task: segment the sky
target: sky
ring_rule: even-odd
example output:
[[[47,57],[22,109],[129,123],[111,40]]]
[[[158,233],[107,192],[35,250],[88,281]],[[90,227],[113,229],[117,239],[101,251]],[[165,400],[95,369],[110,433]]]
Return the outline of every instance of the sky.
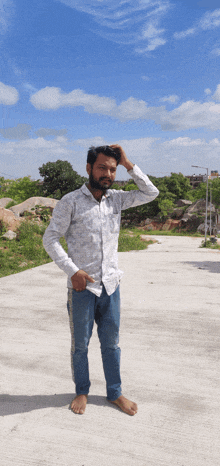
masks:
[[[129,159],[149,175],[161,177],[173,173],[193,174],[206,173],[206,169],[220,171],[220,0],[31,0],[0,0],[0,176],[7,178],[29,177],[40,180],[39,167],[50,161],[68,160],[80,175],[86,176],[86,156],[90,145],[119,144],[124,148]],[[116,179],[120,180],[130,178],[124,167],[118,167]],[[205,168],[192,168],[193,164]]]

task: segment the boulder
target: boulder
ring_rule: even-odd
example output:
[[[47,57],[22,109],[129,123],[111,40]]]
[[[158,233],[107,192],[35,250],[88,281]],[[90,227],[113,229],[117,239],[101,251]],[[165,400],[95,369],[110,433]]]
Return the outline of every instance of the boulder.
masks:
[[[7,239],[11,240],[15,239],[17,235],[16,234],[16,233],[11,230],[9,230],[4,234],[1,236]]]
[[[20,223],[20,221],[14,214],[11,210],[7,209],[5,209],[2,207],[0,207],[0,220],[10,228],[10,230],[14,230],[17,228]]]
[[[205,215],[206,207],[206,203],[205,199],[200,199],[191,204],[186,210],[182,218],[182,221],[183,223],[188,221],[192,216],[197,216],[204,217]],[[210,212],[210,210],[213,212],[215,212],[215,206],[209,203],[207,211]]]
[[[169,219],[168,218],[164,224],[163,223],[162,230],[168,231],[179,227],[181,221],[179,220]]]
[[[1,207],[5,208],[8,203],[14,200],[10,198],[1,198],[0,201],[0,207]]]
[[[188,206],[192,204],[192,201],[188,200],[179,199],[177,202],[177,206],[180,207]]]
[[[176,209],[175,207],[172,213],[171,217],[175,219],[181,219],[184,213],[184,208],[182,207],[177,207]]]
[[[53,210],[56,205],[58,201],[58,200],[50,198],[42,197],[32,197],[17,205],[10,208],[10,210],[14,213],[16,217],[24,216],[24,212],[32,212],[31,208],[32,210],[37,205],[44,206],[50,208],[52,212]]]

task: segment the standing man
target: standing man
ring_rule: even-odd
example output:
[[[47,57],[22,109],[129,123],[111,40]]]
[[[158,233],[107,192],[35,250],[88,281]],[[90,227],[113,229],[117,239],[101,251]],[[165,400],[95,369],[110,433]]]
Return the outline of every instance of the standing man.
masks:
[[[119,283],[122,273],[118,268],[117,258],[118,238],[120,227],[121,210],[147,203],[155,199],[159,192],[149,179],[137,166],[130,162],[121,146],[117,145],[92,147],[88,151],[86,170],[89,176],[89,183],[63,197],[57,204],[54,210],[52,219],[44,235],[44,247],[52,259],[68,276],[68,307],[71,335],[71,363],[73,378],[76,388],[76,396],[71,405],[71,409],[78,414],[83,414],[85,410],[90,386],[88,363],[88,347],[94,322],[96,322],[100,344],[107,391],[107,399],[116,405],[129,415],[134,415],[137,411],[137,405],[123,396],[121,390],[119,334],[120,308]],[[115,179],[118,164],[123,165],[140,189],[135,191],[111,190],[110,188]],[[68,247],[68,255],[63,249],[59,241],[62,236],[66,239]]]

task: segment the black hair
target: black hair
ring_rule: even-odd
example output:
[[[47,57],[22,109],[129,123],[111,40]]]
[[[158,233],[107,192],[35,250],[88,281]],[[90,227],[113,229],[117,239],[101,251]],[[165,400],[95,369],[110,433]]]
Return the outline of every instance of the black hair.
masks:
[[[104,146],[99,146],[97,147],[91,146],[88,151],[87,158],[87,163],[88,163],[93,167],[94,164],[99,154],[102,153],[107,156],[112,157],[116,160],[117,164],[118,165],[120,161],[120,154],[119,154],[113,150],[110,146],[106,145]]]

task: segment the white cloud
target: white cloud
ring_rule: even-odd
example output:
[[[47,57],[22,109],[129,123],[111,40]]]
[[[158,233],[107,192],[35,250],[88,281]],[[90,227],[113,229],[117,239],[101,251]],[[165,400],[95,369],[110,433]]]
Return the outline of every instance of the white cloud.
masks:
[[[145,119],[147,114],[148,114],[148,108],[146,102],[142,100],[138,100],[132,97],[130,97],[130,98],[120,104],[117,109],[115,113],[115,116],[121,120],[119,121],[129,121],[136,120],[140,118],[141,118]]]
[[[177,131],[190,129],[197,128],[205,128],[213,130],[217,130],[220,129],[220,121],[219,117],[220,111],[220,104],[216,104],[213,102],[209,102],[203,103],[192,101],[187,101],[174,110],[160,114],[158,116],[155,120],[156,123],[161,125],[162,130],[170,130]]]
[[[141,167],[145,173],[160,176],[170,172],[181,172],[188,176],[192,171],[191,164],[206,166],[210,169],[218,168],[220,153],[220,141],[217,137],[207,141],[203,138],[178,137],[170,140],[150,137],[129,140],[127,139],[116,141],[105,140],[102,136],[97,136],[93,138],[80,139],[71,141],[64,137],[58,137],[49,141],[42,138],[24,140],[22,141],[0,141],[0,153],[1,171],[9,174],[17,178],[29,175],[36,179],[40,178],[38,168],[49,161],[53,162],[59,159],[64,160],[68,160],[79,174],[86,176],[86,159],[88,148],[92,145],[97,145],[118,143],[122,145],[129,159]],[[120,167],[117,171],[117,179],[127,179],[129,176],[124,168]]]
[[[35,108],[42,110],[56,110],[62,107],[68,106],[72,107],[83,106],[86,112],[93,113],[97,113],[102,114],[109,115],[113,112],[116,107],[116,104],[114,100],[107,97],[101,97],[97,95],[86,94],[85,92],[79,89],[76,89],[71,92],[67,94],[62,92],[61,89],[54,87],[47,87],[43,89],[32,95],[30,99]]]
[[[99,147],[97,146],[107,145],[107,143],[105,139],[99,136],[95,136],[97,137],[82,139],[78,139],[74,141],[74,145],[79,146],[83,148],[88,148],[91,146]]]
[[[165,102],[176,103],[179,99],[180,98],[176,95],[169,95],[171,96],[164,97],[160,99],[160,101]]]
[[[0,0],[0,34],[2,35],[6,33],[7,32],[10,19],[12,12],[13,7],[13,3],[12,0]]]
[[[1,82],[0,83],[0,104],[7,105],[12,105],[16,104],[19,99],[19,94],[17,90],[13,87],[6,85]]]
[[[211,30],[220,27],[220,9],[217,9],[211,12],[206,12],[202,17],[193,27],[186,30],[185,31],[177,32],[174,34],[174,38],[177,39],[183,39],[196,33],[206,30]]]
[[[212,55],[216,56],[220,56],[220,48],[214,48],[211,52]]]
[[[204,30],[213,29],[220,26],[220,9],[216,9],[216,10],[212,12],[208,12],[204,15],[199,24],[200,28]]]
[[[217,87],[215,92],[213,96],[213,100],[218,101],[220,101],[220,83]]]
[[[36,179],[40,177],[38,169],[42,164],[51,161],[55,161],[59,159],[64,160],[68,160],[71,162],[74,156],[74,151],[68,139],[64,137],[58,137],[53,140],[48,141],[41,137],[34,139],[30,139],[19,141],[6,141],[0,142],[1,171],[9,174],[16,178],[30,175]]]
[[[154,50],[158,47],[165,44],[166,40],[162,36],[164,32],[160,25],[171,6],[170,0],[125,0],[88,0],[84,1],[80,0],[58,0],[62,3],[72,8],[89,14],[98,25],[98,27],[94,27],[93,31],[97,34],[110,40],[117,43],[130,44],[134,44],[138,47],[134,49],[139,53],[145,53]]]
[[[208,88],[204,90],[204,91],[206,95],[209,95],[213,92]]]
[[[188,37],[186,36],[190,36],[194,34],[195,34],[196,30],[196,28],[190,28],[186,30],[185,31],[179,32],[174,33],[174,38],[176,39],[180,39]]]
[[[220,104],[210,101],[202,103],[191,100],[183,103],[171,111],[166,110],[165,106],[148,106],[147,102],[131,97],[117,105],[115,100],[108,97],[103,97],[96,95],[87,94],[78,88],[67,94],[63,93],[60,89],[46,87],[32,96],[30,100],[36,109],[45,110],[55,110],[65,106],[76,107],[78,106],[83,107],[86,112],[93,114],[104,115],[109,117],[118,119],[122,122],[134,121],[139,119],[146,120],[153,120],[157,124],[161,126],[162,130],[180,131],[195,128],[206,128],[212,130],[220,130]],[[215,93],[213,99],[220,102],[220,85],[218,85]],[[177,96],[174,95],[162,98],[172,103],[177,100]]]

